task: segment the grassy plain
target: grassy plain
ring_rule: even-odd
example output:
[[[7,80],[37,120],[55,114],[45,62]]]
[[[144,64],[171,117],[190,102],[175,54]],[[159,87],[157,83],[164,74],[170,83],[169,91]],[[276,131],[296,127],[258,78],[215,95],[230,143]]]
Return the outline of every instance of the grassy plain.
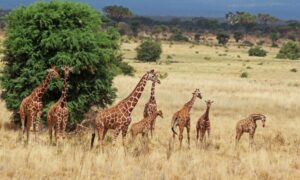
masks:
[[[299,117],[300,107],[300,75],[300,61],[278,60],[274,58],[279,49],[264,47],[269,52],[266,58],[248,57],[247,48],[231,45],[227,48],[201,45],[193,46],[189,44],[173,44],[163,43],[163,53],[158,63],[140,63],[135,60],[135,48],[138,43],[126,43],[121,46],[125,58],[136,70],[135,77],[119,76],[114,80],[114,86],[118,88],[118,96],[116,103],[128,95],[134,87],[144,72],[153,68],[166,76],[161,80],[163,84],[157,86],[157,100],[159,108],[164,112],[164,119],[158,119],[155,134],[150,143],[145,143],[143,139],[138,139],[133,143],[129,144],[126,153],[119,138],[115,146],[111,145],[108,138],[103,153],[99,148],[89,151],[90,132],[79,135],[70,135],[62,147],[48,146],[48,137],[46,131],[40,134],[37,142],[33,141],[30,145],[26,147],[18,142],[18,132],[5,128],[5,124],[9,121],[10,114],[5,108],[4,101],[0,102],[1,123],[0,136],[0,179],[145,179],[300,179],[300,121]],[[186,131],[184,135],[183,149],[179,149],[178,139],[172,142],[170,125],[172,115],[186,102],[191,98],[192,93],[196,88],[200,88],[204,100],[196,100],[195,104],[191,111],[192,130],[191,135],[191,148],[187,148]],[[264,129],[259,121],[255,139],[256,145],[254,150],[249,150],[247,133],[242,137],[239,149],[234,149],[235,125],[238,120],[256,112],[265,114],[268,118]],[[215,100],[211,110],[212,135],[205,148],[201,149],[195,145],[195,128],[197,120],[205,110],[205,99]],[[144,105],[150,96],[150,82],[146,88],[132,115],[133,122],[139,121],[142,117]],[[248,78],[240,78],[242,72],[248,72]],[[295,67],[299,72],[290,72]]]

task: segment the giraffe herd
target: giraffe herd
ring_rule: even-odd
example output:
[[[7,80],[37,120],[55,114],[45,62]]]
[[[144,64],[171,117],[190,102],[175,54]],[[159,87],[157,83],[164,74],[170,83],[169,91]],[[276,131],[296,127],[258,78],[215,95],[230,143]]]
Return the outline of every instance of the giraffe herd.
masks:
[[[160,80],[158,78],[158,73],[153,70],[150,70],[144,74],[132,92],[124,99],[114,106],[103,110],[97,110],[89,121],[93,128],[91,143],[91,148],[93,147],[96,134],[98,135],[98,142],[103,148],[104,139],[108,130],[110,129],[114,130],[114,143],[120,132],[122,135],[123,145],[125,144],[125,140],[129,126],[132,120],[131,118],[131,114],[143,92],[148,81],[152,82],[151,92],[149,100],[145,105],[144,112],[144,118],[140,121],[132,125],[130,131],[133,139],[139,134],[148,138],[148,133],[150,132],[152,138],[155,127],[155,122],[158,115],[163,119],[163,114],[162,110],[157,110],[157,105],[155,95],[155,87],[156,83],[160,84]],[[37,129],[41,129],[40,120],[42,113],[43,104],[42,103],[42,98],[52,78],[60,79],[60,76],[55,66],[49,69],[46,77],[42,84],[35,88],[30,95],[24,98],[20,106],[20,115],[22,127],[21,131],[22,141],[25,131],[27,136],[26,142],[29,143],[29,132],[32,125],[35,136]],[[66,66],[63,68],[64,72],[64,81],[62,89],[61,96],[57,102],[50,107],[47,116],[47,121],[50,143],[52,143],[53,130],[54,129],[56,144],[64,139],[68,119],[67,90],[69,73],[72,72],[72,68]],[[197,89],[192,93],[192,97],[181,109],[174,113],[171,122],[171,129],[173,133],[173,138],[174,140],[177,134],[175,129],[178,125],[179,131],[179,137],[180,148],[182,147],[183,133],[185,127],[187,131],[188,146],[190,146],[190,139],[191,123],[190,112],[197,98],[198,99],[202,99],[201,91]],[[250,116],[239,121],[236,125],[236,145],[237,145],[243,133],[249,133],[250,148],[253,144],[255,131],[257,126],[255,121],[261,120],[263,124],[263,128],[265,126],[266,116],[259,114],[251,114]],[[206,131],[209,137],[210,135],[211,125],[209,116],[209,112],[213,101],[207,99],[206,104],[206,109],[204,113],[199,119],[196,125],[196,131],[197,135],[196,140],[201,142],[202,145]]]

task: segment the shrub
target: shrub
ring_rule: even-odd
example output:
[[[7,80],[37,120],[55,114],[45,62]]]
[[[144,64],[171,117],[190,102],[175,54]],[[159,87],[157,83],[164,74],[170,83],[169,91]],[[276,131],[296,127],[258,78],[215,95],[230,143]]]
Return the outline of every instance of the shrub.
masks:
[[[244,35],[242,32],[234,32],[234,36],[233,36],[236,42],[238,42],[243,39]]]
[[[290,69],[291,72],[297,72],[297,69],[295,68]]]
[[[137,59],[141,61],[155,61],[159,59],[162,52],[161,44],[158,42],[156,42],[151,40],[147,40],[143,42],[142,42],[138,48],[136,49],[137,51]]]
[[[241,73],[240,77],[243,78],[247,78],[248,77],[248,73],[246,72],[242,72],[244,73]]]
[[[288,59],[295,60],[299,58],[300,56],[300,49],[299,45],[295,42],[294,41],[290,41],[288,42],[282,46],[279,52],[276,57],[280,59]]]
[[[258,46],[252,48],[251,47],[248,51],[249,56],[255,56],[262,57],[266,56],[267,52],[265,50]]]
[[[120,37],[116,30],[111,28],[104,30],[102,20],[101,14],[87,5],[77,3],[54,1],[48,3],[44,2],[35,3],[27,7],[21,7],[14,10],[8,15],[7,20],[6,38],[4,43],[5,49],[4,65],[1,80],[1,85],[3,89],[1,96],[6,102],[7,108],[13,111],[15,120],[19,120],[19,106],[23,98],[30,94],[33,89],[42,82],[48,68],[52,65],[60,66],[69,65],[74,67],[75,72],[70,74],[68,91],[69,127],[81,119],[83,114],[93,105],[97,105],[103,107],[112,103],[116,96],[116,89],[112,87],[112,80],[118,73],[124,71],[128,73],[132,73],[132,68],[123,62],[119,49],[119,41]],[[61,93],[62,81],[52,81],[46,93],[43,98],[44,106],[43,121],[45,121],[46,111],[51,104],[59,99]]]
[[[230,37],[229,34],[222,32],[223,33],[218,33],[216,38],[217,38],[219,44],[224,45],[226,45],[228,42]]]

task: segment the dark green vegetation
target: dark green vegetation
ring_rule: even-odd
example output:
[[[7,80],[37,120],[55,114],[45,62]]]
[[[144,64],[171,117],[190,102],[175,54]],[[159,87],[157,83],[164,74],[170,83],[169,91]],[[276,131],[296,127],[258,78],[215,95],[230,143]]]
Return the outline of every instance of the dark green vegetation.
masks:
[[[136,50],[137,50],[137,59],[141,61],[145,61],[149,62],[151,61],[155,61],[159,59],[162,52],[161,44],[158,42],[156,42],[151,40],[147,40],[143,42],[142,42]]]
[[[277,58],[282,59],[288,59],[295,60],[300,58],[300,48],[298,44],[299,43],[297,43],[293,41],[290,41],[288,42],[282,46],[278,54],[277,53]]]
[[[249,56],[254,56],[263,57],[267,55],[267,51],[266,51],[259,46],[255,46],[257,47],[250,48],[248,51]]]
[[[219,44],[224,45],[226,45],[228,42],[230,37],[229,34],[228,34],[224,32],[220,32],[222,33],[218,33],[216,38],[217,38]]]
[[[4,41],[5,51],[3,76],[1,78],[1,85],[3,89],[2,97],[6,102],[8,108],[14,112],[15,120],[19,119],[18,111],[21,100],[32,92],[31,91],[41,83],[47,73],[47,69],[54,65],[61,67],[65,65],[69,65],[75,67],[75,72],[70,74],[68,98],[68,105],[70,114],[69,123],[70,126],[79,121],[84,113],[89,109],[91,105],[97,105],[103,107],[112,103],[116,96],[116,89],[112,87],[112,80],[118,74],[123,72],[129,74],[134,70],[128,65],[121,61],[121,56],[119,52],[119,33],[113,28],[109,27],[103,23],[101,14],[89,6],[79,3],[53,1],[48,3],[43,2],[35,3],[31,6],[18,8],[11,12],[7,18],[6,40]],[[62,81],[58,81],[52,80],[48,90],[44,96],[43,100],[44,104],[44,119],[47,111],[50,105],[58,100],[61,94]]]

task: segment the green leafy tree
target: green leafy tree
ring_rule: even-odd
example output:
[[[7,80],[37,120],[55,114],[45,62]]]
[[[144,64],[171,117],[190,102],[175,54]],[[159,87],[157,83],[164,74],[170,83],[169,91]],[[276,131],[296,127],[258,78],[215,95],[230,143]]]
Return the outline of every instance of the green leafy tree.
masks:
[[[290,41],[288,42],[282,46],[279,52],[276,57],[280,59],[288,59],[295,60],[300,58],[300,48],[298,44],[299,43],[297,43],[293,41]]]
[[[107,15],[108,16],[113,19],[117,21],[121,21],[122,19],[132,17],[133,15],[133,14],[130,10],[129,8],[121,6],[115,5],[111,5],[113,6],[107,6],[103,8],[103,10]]]
[[[267,51],[266,51],[260,47],[259,46],[255,46],[257,47],[250,48],[248,52],[249,56],[254,56],[263,57],[267,55]]]
[[[220,32],[222,33],[218,33],[216,38],[217,38],[219,44],[224,45],[226,45],[228,42],[230,37],[229,34],[228,34],[224,32]]]
[[[229,24],[234,25],[239,25],[243,27],[244,27],[245,33],[245,37],[247,41],[247,35],[251,28],[252,27],[255,25],[256,21],[256,16],[251,14],[247,12],[242,12],[238,11],[235,13],[230,12],[225,15],[225,18]]]
[[[103,107],[112,103],[116,96],[116,89],[112,87],[112,80],[120,72],[132,73],[132,68],[123,62],[119,50],[119,35],[116,30],[111,28],[107,29],[101,28],[102,23],[100,14],[89,6],[84,4],[67,2],[52,1],[50,2],[41,2],[35,3],[27,7],[21,7],[12,11],[7,18],[7,25],[6,38],[4,44],[5,48],[4,65],[1,78],[1,86],[3,89],[1,96],[6,102],[7,108],[13,111],[16,119],[19,120],[18,110],[22,99],[31,93],[34,88],[41,83],[44,78],[48,68],[52,65],[60,66],[67,65],[74,67],[75,72],[70,74],[68,95],[69,121],[69,127],[81,119],[83,113],[87,111],[91,105],[95,105]],[[43,98],[44,106],[43,120],[45,120],[47,110],[52,103],[57,101],[60,96],[62,85],[62,81],[52,81],[46,93]]]
[[[162,52],[161,44],[152,40],[147,40],[143,42],[142,42],[136,50],[137,50],[137,59],[141,61],[155,61],[159,59]]]

